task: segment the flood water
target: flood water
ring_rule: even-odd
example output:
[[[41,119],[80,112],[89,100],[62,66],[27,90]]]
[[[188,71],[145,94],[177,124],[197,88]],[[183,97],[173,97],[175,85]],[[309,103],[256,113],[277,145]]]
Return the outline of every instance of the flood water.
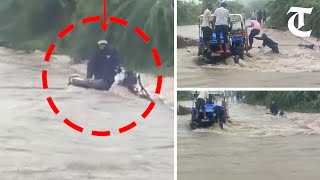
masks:
[[[320,76],[320,54],[319,43],[313,38],[307,38],[303,39],[295,36],[288,32],[269,29],[263,29],[259,36],[264,32],[272,39],[279,44],[280,54],[273,54],[268,47],[260,50],[256,47],[261,46],[262,42],[257,40],[254,41],[253,49],[250,51],[251,57],[245,56],[244,62],[241,66],[233,62],[232,58],[227,60],[227,65],[223,64],[217,65],[198,65],[199,59],[197,55],[198,47],[187,47],[182,49],[178,49],[178,60],[177,64],[178,74],[178,87],[194,87],[199,88],[222,87],[237,87],[241,88],[250,87],[306,87],[320,87],[320,78],[314,78]],[[196,39],[198,38],[198,26],[178,26],[178,35],[185,37]],[[297,46],[301,43],[304,44],[310,44],[312,43],[316,45],[315,50]]]
[[[318,169],[320,165],[320,114],[287,113],[288,119],[264,114],[268,111],[265,107],[257,106],[252,106],[244,104],[230,103],[230,110],[231,122],[227,123],[225,130],[222,130],[216,126],[210,129],[206,129],[191,131],[188,127],[189,116],[178,116],[178,179],[184,180],[205,179],[218,179],[225,180],[234,179],[241,180],[256,179],[267,180],[272,179],[276,180],[285,179],[299,180],[304,179],[316,180],[320,178],[320,173]],[[188,102],[180,105],[188,106],[192,103]]]
[[[70,66],[70,58],[63,56],[54,56],[50,64],[43,62],[44,54],[40,52],[28,54],[7,49],[0,47],[0,68],[1,76],[0,94],[1,98],[0,107],[1,111],[0,132],[0,169],[1,179],[31,179],[39,179],[43,180],[56,179],[63,180],[80,179],[160,179],[165,180],[174,178],[174,119],[171,94],[164,93],[162,101],[157,101],[154,109],[147,118],[143,119],[141,115],[148,106],[149,102],[131,95],[127,90],[115,86],[110,92],[103,92],[72,87],[67,87],[68,77],[75,73],[84,73],[85,66],[81,65]],[[48,76],[49,90],[42,90],[41,72],[43,68],[48,70]],[[91,137],[91,130],[111,130],[111,137]],[[66,118],[84,128],[83,133],[79,133],[62,122]],[[53,99],[60,111],[58,115],[54,114],[45,100],[49,95]],[[118,129],[134,121],[138,124],[134,129],[120,135]],[[173,78],[167,78],[163,87],[164,92],[173,92]],[[153,81],[144,81],[146,87],[154,92],[156,77],[147,77]]]

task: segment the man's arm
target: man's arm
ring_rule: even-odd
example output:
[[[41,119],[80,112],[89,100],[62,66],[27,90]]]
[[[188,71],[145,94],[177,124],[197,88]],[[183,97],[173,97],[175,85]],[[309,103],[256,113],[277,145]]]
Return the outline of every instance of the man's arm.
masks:
[[[216,10],[213,15],[213,17],[211,13],[210,14],[210,21],[212,16],[212,21],[211,22],[213,30],[214,29],[216,21]]]
[[[212,25],[213,30],[215,28],[216,16],[213,16],[211,23]]]
[[[229,25],[231,21],[230,17],[230,13],[227,9],[228,13],[227,12],[228,16],[228,23]]]
[[[263,38],[261,37],[253,37],[258,40],[263,40]]]

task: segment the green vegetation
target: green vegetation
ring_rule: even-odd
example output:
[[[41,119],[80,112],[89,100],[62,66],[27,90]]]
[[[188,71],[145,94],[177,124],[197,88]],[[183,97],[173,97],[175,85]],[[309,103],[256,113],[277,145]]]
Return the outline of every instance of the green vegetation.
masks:
[[[198,23],[197,17],[203,13],[206,8],[206,4],[209,2],[213,2],[214,7],[213,11],[220,6],[218,2],[220,2],[217,0],[202,0],[202,3],[198,4],[197,3],[193,1],[189,2],[182,1],[178,1],[177,11],[177,15],[178,25],[194,25]],[[244,12],[251,14],[249,10],[243,5],[239,3],[234,1],[235,2],[228,2],[228,7],[227,9],[232,13],[240,14]]]
[[[118,0],[107,1],[107,12],[108,16],[116,16],[128,20],[129,24],[126,28],[116,24],[111,24],[105,34],[99,23],[93,23],[82,25],[81,19],[86,17],[99,15],[103,15],[102,0],[96,0],[92,1],[84,0],[30,0],[26,1],[18,0],[1,0],[0,5],[0,41],[10,43],[14,48],[31,50],[36,49],[46,51],[50,43],[55,43],[57,46],[56,53],[69,55],[77,59],[86,59],[96,46],[96,42],[101,39],[107,39],[120,52],[124,66],[130,69],[147,72],[153,72],[155,65],[151,51],[156,46],[162,59],[163,67],[163,72],[173,76],[174,54],[174,35],[173,0],[128,0],[124,1]],[[147,45],[133,31],[136,26],[144,30],[151,37],[151,42]],[[71,23],[75,25],[76,29],[61,41],[57,36],[61,30]]]
[[[269,0],[252,0],[247,2],[247,6],[246,6],[250,14],[250,18],[251,16],[253,11],[256,10],[256,11],[262,9],[260,10],[264,10],[266,9],[266,5],[271,1]]]
[[[194,25],[198,23],[197,17],[201,14],[202,9],[202,5],[198,4],[197,5],[194,1],[190,2],[178,1],[177,12],[178,16],[177,17],[177,23],[179,26],[182,25]]]
[[[193,96],[191,91],[178,91],[177,94],[177,100],[179,101],[183,101],[192,100],[192,96]]]
[[[245,97],[244,101],[249,104],[258,105],[263,105],[268,107],[270,105],[272,101],[274,101],[283,109],[287,111],[304,112],[320,112],[320,92],[305,91],[287,92],[271,92],[261,91],[259,92],[244,92]]]
[[[291,13],[287,15],[288,10],[289,11],[290,7],[296,6],[297,7],[312,8],[313,6],[313,11],[311,15],[305,15],[305,26],[301,29],[304,30],[313,30],[312,34],[319,37],[320,35],[320,5],[319,0],[273,0],[275,1],[270,1],[267,6],[268,12],[270,15],[269,27],[270,26],[278,29],[287,30],[287,24],[289,19],[292,15]]]

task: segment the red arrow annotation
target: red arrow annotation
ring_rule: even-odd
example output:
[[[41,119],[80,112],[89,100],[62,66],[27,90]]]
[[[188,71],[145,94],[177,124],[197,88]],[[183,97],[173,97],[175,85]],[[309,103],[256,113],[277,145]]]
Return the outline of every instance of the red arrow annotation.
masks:
[[[104,15],[102,16],[104,16],[103,19],[104,19],[103,23],[100,23],[102,28],[105,33],[106,31],[108,26],[107,21],[107,0],[103,0],[103,5],[104,3],[103,8]]]

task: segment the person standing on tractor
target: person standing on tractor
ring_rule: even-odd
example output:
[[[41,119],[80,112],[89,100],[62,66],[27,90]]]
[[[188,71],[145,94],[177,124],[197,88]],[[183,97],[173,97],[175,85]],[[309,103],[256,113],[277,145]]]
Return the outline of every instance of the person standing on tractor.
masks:
[[[196,100],[196,108],[198,112],[201,108],[202,112],[205,112],[205,108],[206,100],[207,99],[209,95],[208,91],[201,91],[198,96]]]
[[[204,48],[209,52],[211,52],[210,45],[211,38],[213,30],[211,29],[215,26],[214,25],[212,21],[212,14],[211,12],[213,8],[212,3],[208,3],[207,5],[207,9],[204,12],[203,19],[202,23],[201,28],[203,32],[203,36]]]
[[[249,37],[249,45],[248,50],[252,49],[252,46],[254,41],[254,37],[260,34],[261,28],[261,26],[259,22],[254,18],[251,20],[251,25],[247,27],[251,27],[254,29],[252,29],[250,34]]]
[[[209,94],[209,96],[206,102],[208,104],[213,104],[214,105],[215,104],[215,100],[212,94]]]
[[[215,24],[215,31],[218,44],[220,51],[217,52],[220,53],[226,53],[228,50],[229,52],[229,41],[228,41],[229,25],[230,19],[229,14],[230,16],[229,10],[225,9],[227,8],[227,3],[228,2],[225,1],[221,2],[221,7],[216,9],[213,16],[213,24]],[[224,39],[224,43],[222,44],[220,35],[222,34]]]

